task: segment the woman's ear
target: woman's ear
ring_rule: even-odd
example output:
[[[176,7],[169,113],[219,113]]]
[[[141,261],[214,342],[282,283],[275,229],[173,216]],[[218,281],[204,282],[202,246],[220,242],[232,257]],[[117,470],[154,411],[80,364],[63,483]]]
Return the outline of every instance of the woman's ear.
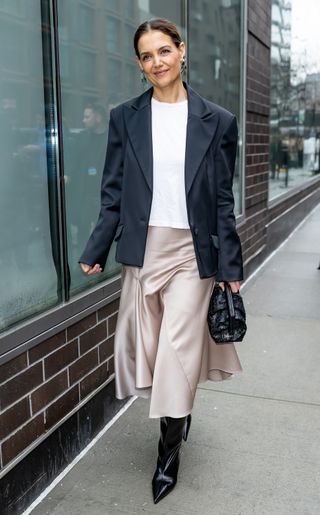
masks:
[[[179,50],[181,57],[181,58],[185,57],[185,43],[183,42],[182,41],[179,45]]]

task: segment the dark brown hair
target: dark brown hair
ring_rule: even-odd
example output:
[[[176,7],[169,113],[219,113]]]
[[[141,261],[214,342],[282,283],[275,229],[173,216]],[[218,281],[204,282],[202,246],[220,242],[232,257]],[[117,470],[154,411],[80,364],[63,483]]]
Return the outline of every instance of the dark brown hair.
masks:
[[[177,28],[173,23],[166,19],[162,18],[158,18],[143,22],[137,29],[134,36],[134,46],[135,52],[138,58],[140,57],[138,47],[138,43],[142,35],[148,32],[153,30],[157,30],[171,37],[172,40],[178,49],[182,40]]]

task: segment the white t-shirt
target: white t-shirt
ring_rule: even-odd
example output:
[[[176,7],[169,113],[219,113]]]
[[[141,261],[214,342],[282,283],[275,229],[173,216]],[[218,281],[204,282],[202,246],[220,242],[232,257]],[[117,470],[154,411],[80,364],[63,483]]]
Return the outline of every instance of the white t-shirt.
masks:
[[[151,101],[152,117],[153,172],[153,196],[149,224],[153,226],[161,226],[179,228],[189,228],[186,203],[185,184],[185,161],[186,135],[188,111],[188,100],[174,103],[159,102],[152,97]]]

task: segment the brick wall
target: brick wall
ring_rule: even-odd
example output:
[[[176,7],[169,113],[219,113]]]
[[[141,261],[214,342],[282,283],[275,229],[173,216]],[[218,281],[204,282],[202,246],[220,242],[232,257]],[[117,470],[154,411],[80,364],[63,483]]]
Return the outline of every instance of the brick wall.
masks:
[[[113,350],[113,342],[117,315],[118,301],[116,300],[63,331],[10,361],[0,366],[0,443],[1,468],[5,467],[17,456],[43,435],[54,428],[58,423],[103,383],[112,379],[114,371]]]
[[[248,44],[247,48],[246,133],[245,195],[245,221],[239,227],[239,233],[242,243],[244,264],[248,262],[255,255],[263,250],[266,244],[266,225],[268,217],[268,181],[269,159],[269,113],[270,91],[270,34],[271,0],[248,0]]]

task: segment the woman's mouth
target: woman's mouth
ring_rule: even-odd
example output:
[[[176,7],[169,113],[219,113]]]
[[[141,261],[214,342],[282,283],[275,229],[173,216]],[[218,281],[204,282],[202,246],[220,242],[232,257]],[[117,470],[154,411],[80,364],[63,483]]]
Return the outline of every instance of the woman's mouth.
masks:
[[[159,78],[163,76],[167,73],[168,70],[162,70],[160,71],[154,72],[154,75]]]

